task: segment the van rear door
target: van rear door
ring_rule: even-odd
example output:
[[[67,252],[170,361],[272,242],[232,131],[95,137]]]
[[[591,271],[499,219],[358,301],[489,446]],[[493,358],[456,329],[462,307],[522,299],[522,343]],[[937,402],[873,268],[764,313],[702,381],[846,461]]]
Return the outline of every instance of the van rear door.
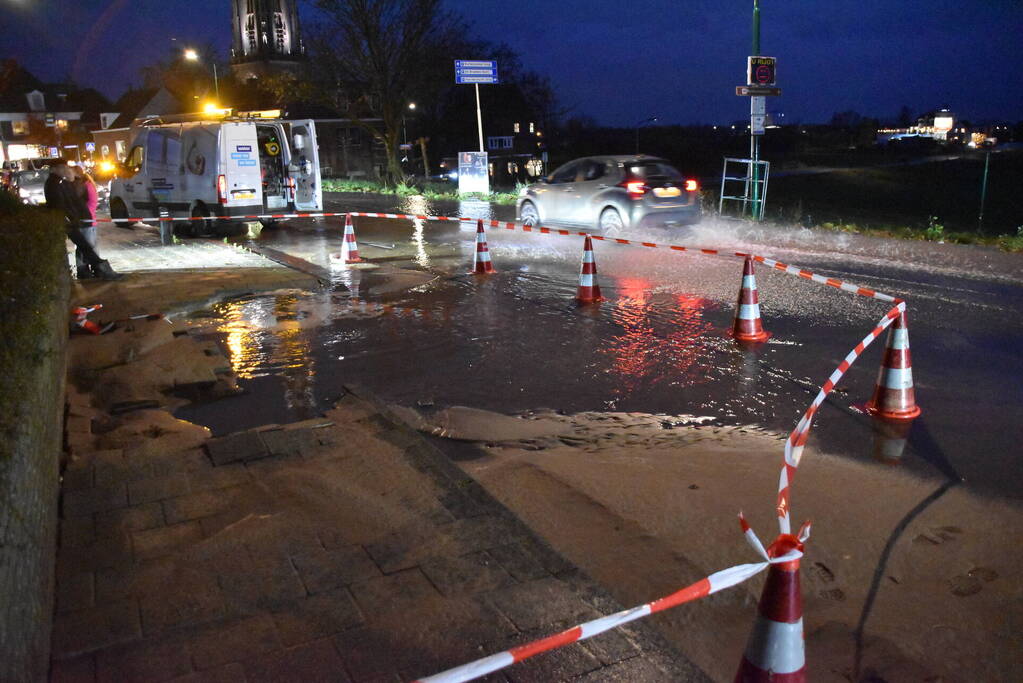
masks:
[[[263,204],[258,145],[255,125],[248,122],[223,122],[221,130],[221,148],[220,173],[226,177],[226,207],[259,207],[254,213],[261,213]]]
[[[298,211],[322,211],[322,194],[320,168],[314,120],[296,120],[290,122],[290,135],[291,157],[289,165],[289,175],[295,182],[295,206]]]

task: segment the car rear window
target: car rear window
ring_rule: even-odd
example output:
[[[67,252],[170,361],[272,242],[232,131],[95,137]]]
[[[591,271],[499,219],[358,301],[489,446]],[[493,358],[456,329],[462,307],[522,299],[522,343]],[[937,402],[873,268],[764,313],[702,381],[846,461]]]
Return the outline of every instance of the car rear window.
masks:
[[[677,169],[663,162],[647,161],[626,164],[629,175],[639,180],[664,180],[679,181],[683,179],[682,175]]]

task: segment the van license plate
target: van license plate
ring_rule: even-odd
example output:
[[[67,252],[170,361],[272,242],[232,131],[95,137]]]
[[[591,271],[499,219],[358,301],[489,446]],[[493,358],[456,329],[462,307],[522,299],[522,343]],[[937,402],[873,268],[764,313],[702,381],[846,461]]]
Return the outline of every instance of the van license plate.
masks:
[[[653,189],[653,192],[655,196],[660,198],[680,196],[681,190],[676,187],[658,187]]]
[[[232,192],[232,199],[251,199],[255,198],[255,194],[252,192]]]

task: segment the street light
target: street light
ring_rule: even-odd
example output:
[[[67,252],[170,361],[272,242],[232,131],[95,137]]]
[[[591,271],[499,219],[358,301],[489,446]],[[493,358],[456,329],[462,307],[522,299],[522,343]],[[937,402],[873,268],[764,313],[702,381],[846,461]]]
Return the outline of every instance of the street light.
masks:
[[[654,116],[642,120],[634,124],[635,132],[635,142],[636,154],[639,155],[639,130],[643,125],[654,122],[659,121],[658,117]]]
[[[404,111],[402,117],[403,139],[403,146],[407,147],[408,143],[407,140],[406,119]],[[407,105],[407,109],[413,111],[416,109],[416,105],[413,101]],[[402,161],[408,161],[408,149],[405,150],[406,154]]]
[[[188,48],[183,51],[183,56],[185,60],[190,61],[197,62],[201,61],[198,52],[194,49]],[[215,86],[216,100],[220,100],[219,86],[216,63],[212,61],[212,67]]]

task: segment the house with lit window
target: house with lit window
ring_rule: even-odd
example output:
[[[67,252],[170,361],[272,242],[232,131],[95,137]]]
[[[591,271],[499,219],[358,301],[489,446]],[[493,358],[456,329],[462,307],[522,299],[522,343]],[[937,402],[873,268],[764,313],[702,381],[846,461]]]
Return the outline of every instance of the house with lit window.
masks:
[[[6,163],[44,157],[62,156],[75,161],[83,161],[84,143],[91,140],[91,129],[99,126],[101,117],[113,117],[112,113],[103,111],[110,108],[109,102],[97,91],[64,84],[45,84],[13,60],[8,60],[0,64],[0,161]]]

